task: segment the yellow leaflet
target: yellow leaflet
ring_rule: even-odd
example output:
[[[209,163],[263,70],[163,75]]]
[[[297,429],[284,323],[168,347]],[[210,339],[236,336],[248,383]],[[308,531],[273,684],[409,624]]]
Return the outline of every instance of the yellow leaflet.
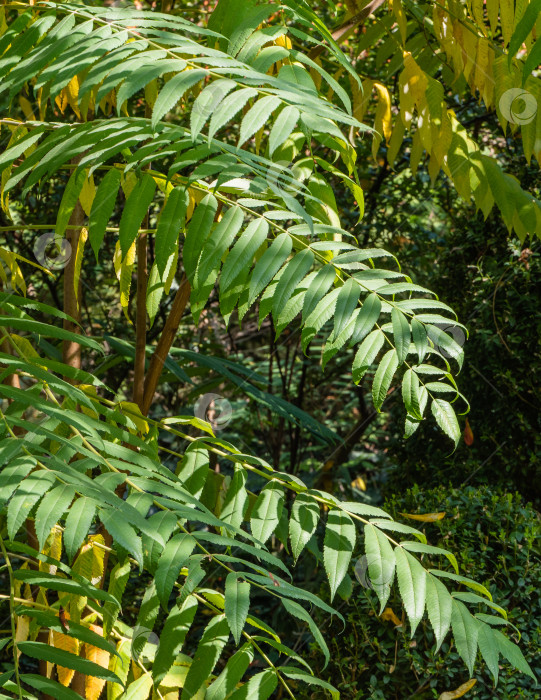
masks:
[[[396,627],[402,626],[402,622],[390,607],[386,607],[380,617],[383,620],[387,621],[391,621]]]
[[[351,483],[351,488],[359,490],[366,491],[367,487],[366,488],[366,483],[363,478],[359,476],[354,480]]]
[[[513,33],[515,22],[514,0],[500,0],[500,19],[501,23],[503,40],[504,46],[507,46]]]
[[[14,289],[20,289],[23,295],[26,296],[26,285],[19,266],[16,261],[17,256],[13,253],[5,249],[0,247],[0,268],[2,265],[2,260],[9,270],[11,277],[11,284]],[[5,270],[2,277],[5,278]]]
[[[381,126],[381,130],[388,144],[391,137],[392,128],[391,127],[391,98],[388,90],[382,83],[375,82],[374,86],[378,94],[378,103],[376,111],[375,123]]]
[[[397,119],[390,139],[387,155],[388,162],[391,168],[402,145],[405,131],[405,125],[402,119]]]
[[[8,26],[5,19],[5,8],[3,7],[1,8],[0,9],[0,36],[1,36],[7,31],[8,27]]]
[[[0,187],[0,202],[3,210],[9,217],[9,195],[4,195],[4,189],[7,182],[11,176],[12,166],[8,166],[2,171]],[[11,130],[12,134],[8,143],[6,150],[8,149],[27,134],[28,130],[23,126],[14,127],[10,126],[8,128]]]
[[[147,105],[151,108],[153,108],[156,101],[158,94],[158,90],[157,81],[158,80],[154,79],[145,86],[145,101]]]
[[[131,640],[123,640],[118,643],[116,649],[118,655],[111,655],[108,668],[112,671],[125,683],[129,672],[131,653]],[[124,688],[116,683],[107,683],[107,700],[116,700],[124,693]]]
[[[389,0],[392,4],[392,8],[398,25],[403,45],[405,45],[407,37],[407,21],[406,16],[404,12],[401,0]]]
[[[68,98],[66,89],[65,88],[55,97],[55,103],[63,115],[68,103]]]
[[[35,122],[36,118],[32,109],[32,106],[29,100],[20,94],[19,99],[19,104],[23,113],[27,120]]]
[[[484,5],[485,0],[472,0],[472,11],[473,17],[479,29],[486,35],[487,31],[484,21],[484,15],[483,11]]]
[[[425,522],[433,522],[441,520],[445,517],[446,513],[444,512],[433,512],[435,513],[417,514],[399,513],[404,517],[414,520]]]
[[[93,201],[94,201],[96,190],[93,175],[91,175],[85,179],[79,196],[79,200],[84,212],[89,217]]]
[[[138,405],[134,403],[126,401],[122,401],[117,403],[118,408],[123,412],[136,428],[139,433],[146,434],[149,430],[149,425],[142,414]]]
[[[104,537],[100,534],[88,536],[88,542],[82,546],[80,552],[75,561],[72,568],[74,572],[90,581],[93,585],[97,585],[101,580],[103,574],[104,558],[105,551],[100,547],[95,545],[104,545]]]
[[[79,84],[79,80],[76,74],[65,88],[66,94],[66,98],[69,105],[79,119],[81,119],[81,116],[78,104]]]
[[[498,24],[498,18],[499,0],[486,0],[486,6],[487,14],[492,32],[495,32]]]
[[[472,79],[474,74],[473,70],[475,66],[477,51],[478,37],[469,31],[463,31],[460,44],[462,48],[464,66],[463,73],[473,91],[474,89],[473,81]]]
[[[485,90],[485,85],[486,81],[493,80],[492,75],[488,75],[489,61],[489,43],[487,39],[479,38],[477,46],[477,51],[473,81],[475,87],[479,92],[480,99],[482,98]]]
[[[22,642],[27,640],[29,636],[30,624],[30,619],[25,616],[16,616],[16,625],[15,642]],[[20,657],[21,652],[18,650],[18,657]]]
[[[74,292],[77,305],[79,307],[79,302],[78,295],[80,276],[84,252],[84,247],[88,237],[88,230],[83,226],[80,233],[76,253],[74,271]]]
[[[75,638],[67,634],[64,634],[56,631],[52,631],[52,643],[55,648],[59,649],[78,655],[79,651],[79,641]],[[64,686],[69,686],[73,678],[75,671],[71,669],[66,668],[57,665],[57,671],[58,681]],[[70,617],[68,612],[65,612],[65,618],[69,621]]]
[[[174,185],[168,180],[165,177],[158,174],[151,174],[158,188],[159,188],[167,197],[174,188]]]
[[[371,97],[371,93],[373,85],[373,81],[369,79],[363,81],[360,90],[355,83],[356,89],[354,93],[353,108],[353,115],[358,121],[362,122]]]
[[[476,684],[477,680],[475,679],[471,679],[463,684],[453,691],[448,691],[443,693],[439,696],[438,700],[454,700],[463,696]]]
[[[85,658],[107,669],[109,665],[110,655],[107,651],[89,644],[84,644],[84,654]],[[85,694],[86,700],[98,700],[105,685],[106,681],[96,677],[87,675],[85,678]],[[103,637],[103,628],[91,623],[90,630]]]
[[[188,190],[189,198],[189,202],[186,215],[186,223],[190,220],[194,210],[197,204],[202,200],[205,195],[205,192],[189,187]]]
[[[84,384],[80,384],[76,386],[92,399],[98,396],[96,386]],[[98,418],[98,413],[90,409],[87,406],[81,405],[79,407],[81,412],[90,417],[94,418]]]
[[[123,191],[126,198],[128,198],[131,193],[137,182],[137,178],[135,174],[130,170],[125,176],[122,172],[121,182],[121,186]]]
[[[136,255],[136,244],[134,240],[123,260],[119,241],[117,241],[114,256],[114,266],[116,275],[120,283],[120,299],[121,305],[127,319],[131,324],[127,311],[129,303],[130,291],[132,278],[132,274]]]
[[[62,530],[59,526],[54,526],[45,543],[42,553],[47,556],[55,559],[60,560],[62,553]],[[39,563],[39,570],[55,575],[57,568],[57,566],[41,561]]]

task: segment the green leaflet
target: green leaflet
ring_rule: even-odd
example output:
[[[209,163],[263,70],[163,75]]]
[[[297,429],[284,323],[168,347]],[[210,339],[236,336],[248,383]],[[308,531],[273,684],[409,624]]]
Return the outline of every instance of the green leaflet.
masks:
[[[95,587],[88,582],[81,580],[77,580],[65,579],[48,573],[31,570],[18,570],[13,572],[13,577],[17,580],[36,586],[42,586],[53,590],[60,591],[93,599],[107,601],[117,605],[121,604],[109,593]]]
[[[451,622],[452,599],[446,587],[436,578],[430,574],[426,575],[426,605],[428,616],[436,638],[436,652],[438,651],[449,629]]]
[[[100,248],[104,238],[107,224],[113,212],[116,199],[120,185],[121,179],[121,173],[119,169],[114,168],[108,171],[98,186],[89,217],[89,240],[97,260]]]
[[[350,342],[351,347],[362,341],[366,336],[370,332],[380,316],[382,305],[380,300],[376,293],[371,293],[365,300],[357,317],[354,330]]]
[[[532,0],[527,6],[522,17],[516,26],[509,42],[508,59],[510,65],[517,52],[533,28],[541,12],[541,0]]]
[[[354,359],[352,368],[353,380],[357,385],[373,363],[384,343],[385,337],[381,330],[378,329],[371,332],[365,339],[359,348]]]
[[[357,305],[360,295],[361,289],[359,285],[354,279],[350,277],[346,281],[340,290],[337,298],[334,317],[334,328],[330,338],[331,341],[337,338],[348,323]]]
[[[235,81],[227,79],[220,79],[214,81],[200,92],[193,104],[190,116],[190,126],[192,141],[196,140],[208,118],[214,113],[217,107],[224,99],[237,85]]]
[[[166,620],[160,636],[160,643],[158,649],[152,668],[152,676],[156,685],[159,685],[173,664],[176,657],[181,651],[187,634],[194,619],[198,604],[197,599],[190,595],[180,606],[176,605],[172,608]]]
[[[276,149],[286,141],[297,124],[300,114],[299,110],[294,105],[288,105],[282,109],[275,122],[270,132],[269,139],[269,153],[272,156]]]
[[[21,484],[9,502],[7,513],[7,525],[9,538],[13,540],[34,506],[38,502],[45,492],[51,488],[55,481],[55,476],[51,473],[40,470],[29,475]]]
[[[237,574],[232,572],[226,577],[225,592],[225,613],[227,621],[237,645],[240,643],[241,635],[248,615],[250,604],[250,583],[240,580]]]
[[[235,467],[235,472],[226,493],[220,514],[220,518],[224,523],[233,525],[238,528],[241,526],[247,506],[248,496],[245,486],[247,478],[245,470],[240,467]]]
[[[99,512],[99,517],[106,529],[113,538],[113,540],[117,542],[132,555],[142,569],[143,563],[143,555],[141,539],[136,533],[135,529],[125,520],[117,515],[113,509],[109,510],[100,507]]]
[[[158,123],[178,102],[182,98],[186,91],[208,75],[207,71],[203,69],[191,69],[180,73],[167,82],[160,92],[157,98],[153,108],[151,124],[154,130]]]
[[[35,521],[35,527],[40,549],[43,549],[44,544],[52,529],[68,508],[75,494],[75,488],[67,483],[56,487],[51,491],[45,495],[36,512]]]
[[[304,325],[301,338],[304,353],[309,344],[318,332],[323,326],[333,315],[336,303],[336,300],[340,290],[336,287],[323,297],[317,304],[315,308],[307,318]]]
[[[451,335],[434,325],[426,324],[426,329],[428,337],[438,351],[446,357],[450,357],[456,360],[459,368],[461,369],[464,357],[464,352],[462,347],[455,341]]]
[[[374,406],[378,412],[379,412],[386,398],[390,386],[399,363],[396,349],[392,349],[387,352],[381,360],[375,374],[372,389],[372,395]]]
[[[121,601],[131,570],[131,564],[127,557],[123,563],[117,563],[112,570],[109,577],[109,584],[108,591],[116,600]],[[104,633],[107,637],[112,629],[120,611],[120,605],[106,602],[103,607],[103,625]]]
[[[291,546],[291,553],[296,561],[315,531],[320,517],[320,508],[318,502],[308,494],[300,493],[296,497],[291,510],[291,517],[289,523],[289,531]]]
[[[450,579],[459,583],[461,583],[478,592],[484,595],[492,602],[492,597],[488,589],[482,585],[466,577],[449,572],[445,571],[431,569],[430,573],[437,576]]]
[[[278,679],[276,673],[270,668],[255,675],[244,685],[229,696],[230,700],[267,700],[273,693],[278,683]]]
[[[380,601],[380,615],[383,610],[390,594],[391,588],[394,578],[395,567],[396,561],[394,551],[387,537],[375,526],[366,524],[364,528],[365,540],[365,554],[367,562],[371,586],[376,593]]]
[[[411,636],[412,638],[418,625],[423,615],[425,606],[426,584],[426,574],[425,570],[419,562],[401,547],[395,547],[396,567],[397,577],[400,594],[411,625]]]
[[[303,323],[307,322],[307,320],[315,310],[318,304],[332,286],[336,276],[336,271],[332,265],[324,265],[317,273],[307,290],[303,306],[302,315]]]
[[[314,261],[314,252],[309,249],[305,249],[296,253],[286,265],[279,279],[274,292],[272,311],[274,317],[277,318],[282,311],[302,280],[309,271]]]
[[[196,271],[194,283],[196,287],[202,286],[207,280],[209,276],[214,269],[218,269],[223,255],[229,247],[241,228],[244,220],[244,214],[241,208],[237,206],[233,206],[226,211],[221,220],[212,230],[209,235],[204,244]]]
[[[327,645],[318,627],[312,618],[302,606],[294,601],[286,598],[282,598],[282,603],[284,607],[290,614],[307,623],[313,636],[323,653],[326,661],[325,666],[326,667],[330,658],[330,653]]]
[[[232,693],[241,679],[253,659],[254,654],[252,644],[246,643],[229,659],[225,668],[212,684],[208,688],[205,696],[206,700],[222,700],[222,698],[230,697],[230,693]]]
[[[229,627],[224,614],[212,618],[205,630],[193,658],[193,660],[185,680],[181,696],[181,700],[191,700],[207,680],[210,676],[215,666],[230,635]]]
[[[69,179],[63,194],[58,211],[55,230],[56,237],[62,237],[66,231],[70,217],[78,200],[84,181],[86,180],[87,174],[85,170],[75,169],[72,173]]]
[[[456,647],[459,654],[468,668],[471,677],[473,674],[473,668],[477,652],[477,640],[480,623],[471,615],[463,603],[453,599],[452,604],[451,623],[453,636]]]
[[[529,665],[526,661],[521,651],[517,645],[513,643],[498,630],[494,629],[493,628],[492,633],[496,640],[500,653],[516,668],[523,673],[528,675],[537,682],[537,680]]]
[[[291,666],[278,667],[280,668],[278,670],[288,677],[296,680],[300,680],[310,685],[321,687],[329,691],[333,700],[339,700],[340,696],[340,692],[332,685],[320,679],[316,676],[311,675],[302,669]]]
[[[267,541],[278,525],[282,513],[284,497],[283,487],[275,481],[271,481],[265,485],[258,497],[253,507],[250,520],[251,529],[252,533],[256,539],[263,543]]]
[[[104,679],[110,682],[117,683],[121,683],[117,675],[100,665],[71,653],[44,643],[27,641],[18,643],[18,649],[23,653],[34,658],[52,663],[57,663],[63,667],[73,669],[86,675]]]
[[[332,602],[336,591],[347,571],[351,558],[356,539],[356,528],[348,513],[334,509],[329,511],[325,533],[323,559],[330,587]]]
[[[152,676],[144,674],[137,679],[129,684],[125,691],[121,696],[123,700],[140,700],[143,698],[147,698],[152,688]]]
[[[162,276],[165,274],[166,268],[170,257],[175,251],[178,245],[178,240],[179,234],[183,227],[189,199],[186,189],[179,187],[175,187],[170,193],[162,210],[158,223],[155,239],[155,257],[158,270]]]
[[[446,557],[454,568],[456,574],[458,574],[458,565],[455,555],[442,548],[429,545],[424,543],[409,541],[402,541],[401,546],[410,551],[420,553],[432,554]]]
[[[95,514],[96,507],[94,502],[90,499],[83,496],[76,499],[70,509],[66,519],[63,537],[64,546],[70,560],[74,558],[80,546],[81,546],[89,532],[91,524]]]
[[[450,403],[442,399],[433,399],[431,406],[432,413],[441,429],[454,441],[455,450],[460,440],[461,433],[454,409]]]
[[[402,397],[408,414],[421,421],[422,417],[420,406],[420,388],[418,375],[411,369],[408,369],[405,373],[402,380]]]
[[[8,500],[12,494],[23,480],[36,466],[36,461],[34,458],[24,455],[11,460],[0,472],[0,504],[4,505]]]
[[[281,104],[281,100],[277,96],[269,95],[259,99],[248,111],[241,122],[240,133],[238,143],[239,147],[243,144],[261,128],[268,120],[273,111]]]
[[[251,276],[248,299],[248,303],[252,304],[259,295],[267,286],[289,256],[292,249],[292,241],[290,236],[285,232],[279,234],[263,254],[256,264]]]
[[[236,91],[232,94],[227,96],[219,105],[213,113],[209,127],[209,142],[213,138],[217,131],[234,117],[245,105],[247,101],[258,94],[256,89],[250,87],[246,87]]]
[[[421,421],[417,419],[413,418],[407,414],[405,422],[405,428],[404,437],[407,438],[411,436],[415,432],[419,426]],[[428,400],[428,393],[427,389],[423,386],[421,386],[419,392],[419,411],[421,416],[423,416]]]
[[[21,680],[42,693],[45,693],[59,700],[78,700],[81,696],[69,688],[66,687],[56,681],[37,674],[21,674]]]
[[[120,116],[123,104],[133,95],[152,81],[167,73],[179,73],[185,69],[187,64],[184,60],[178,59],[165,59],[141,65],[135,70],[130,71],[119,87],[116,95],[117,113]]]
[[[211,234],[212,227],[217,209],[218,203],[215,197],[209,193],[201,201],[193,214],[187,229],[185,240],[183,247],[183,261],[187,276],[190,281],[193,281],[195,274],[198,261],[205,243]],[[205,278],[200,278],[201,283],[207,280]]]
[[[409,351],[411,336],[410,326],[407,318],[404,313],[394,306],[391,313],[394,341],[399,365],[403,363]]]
[[[494,678],[494,684],[497,685],[499,670],[498,662],[499,656],[499,648],[491,627],[485,624],[479,623],[478,630],[478,646],[482,656]]]
[[[147,214],[149,207],[153,200],[156,187],[156,183],[154,179],[151,175],[145,173],[137,182],[127,199],[121,216],[119,232],[119,239],[123,259],[126,255],[131,245],[136,239],[138,235],[138,231]]]
[[[186,563],[195,546],[195,540],[188,533],[182,533],[175,536],[167,542],[158,563],[155,576],[156,589],[161,603],[164,609],[168,610],[168,601],[174,585],[182,568]]]
[[[177,467],[176,474],[182,483],[185,489],[198,498],[201,496],[209,471],[209,455],[206,449],[196,444],[192,443],[186,450],[183,458]]]

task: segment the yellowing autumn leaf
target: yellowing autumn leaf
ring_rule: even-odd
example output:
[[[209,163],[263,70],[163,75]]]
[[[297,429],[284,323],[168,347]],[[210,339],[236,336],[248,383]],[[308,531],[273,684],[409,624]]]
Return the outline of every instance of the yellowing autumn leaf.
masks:
[[[79,651],[79,641],[74,637],[52,630],[52,642],[54,647],[77,655]],[[70,669],[59,666],[57,666],[57,673],[58,681],[65,686],[69,686],[75,673],[74,669]],[[69,612],[64,612],[65,619],[69,619]]]
[[[404,517],[414,520],[425,522],[434,522],[443,519],[446,514],[445,512],[436,512],[434,513],[419,514],[415,514],[399,513]]]
[[[84,644],[84,654],[85,658],[105,668],[108,668],[110,655],[109,652],[89,644]],[[85,694],[86,700],[98,700],[107,680],[91,676],[85,676]],[[103,628],[96,625],[90,625],[91,631],[103,637]]]
[[[382,612],[380,618],[385,621],[391,621],[396,626],[402,626],[402,621],[397,617],[392,608],[388,607]]]
[[[453,691],[447,691],[441,694],[440,695],[438,700],[454,700],[463,696],[477,683],[476,679],[471,679],[463,684]]]
[[[351,488],[359,490],[366,491],[367,488],[366,483],[363,478],[359,476],[351,482]]]

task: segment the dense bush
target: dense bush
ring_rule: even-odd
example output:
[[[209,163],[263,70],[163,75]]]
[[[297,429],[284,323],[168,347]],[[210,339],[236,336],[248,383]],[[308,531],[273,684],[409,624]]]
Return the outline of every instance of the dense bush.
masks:
[[[442,520],[425,524],[423,528],[429,542],[443,546],[460,554],[459,559],[462,575],[471,576],[473,571],[494,596],[494,602],[508,610],[508,621],[522,631],[521,648],[536,674],[540,674],[541,616],[539,601],[541,574],[540,542],[541,532],[541,516],[518,495],[493,490],[489,487],[452,489],[442,486],[429,490],[416,486],[403,495],[390,498],[384,506],[398,519],[401,513],[421,513],[446,512]],[[323,675],[333,679],[348,700],[364,698],[435,698],[442,692],[456,689],[468,680],[467,671],[459,666],[456,649],[449,639],[445,641],[439,654],[434,655],[434,637],[426,619],[422,621],[414,640],[410,637],[405,621],[400,602],[396,595],[391,596],[386,614],[379,618],[376,594],[355,582],[352,596],[340,608],[346,619],[346,632],[338,622],[332,627],[331,662]],[[500,667],[500,679],[496,690],[486,670],[480,670],[473,675],[477,682],[467,696],[484,700],[490,698],[539,698],[539,689],[532,680],[508,668]]]

